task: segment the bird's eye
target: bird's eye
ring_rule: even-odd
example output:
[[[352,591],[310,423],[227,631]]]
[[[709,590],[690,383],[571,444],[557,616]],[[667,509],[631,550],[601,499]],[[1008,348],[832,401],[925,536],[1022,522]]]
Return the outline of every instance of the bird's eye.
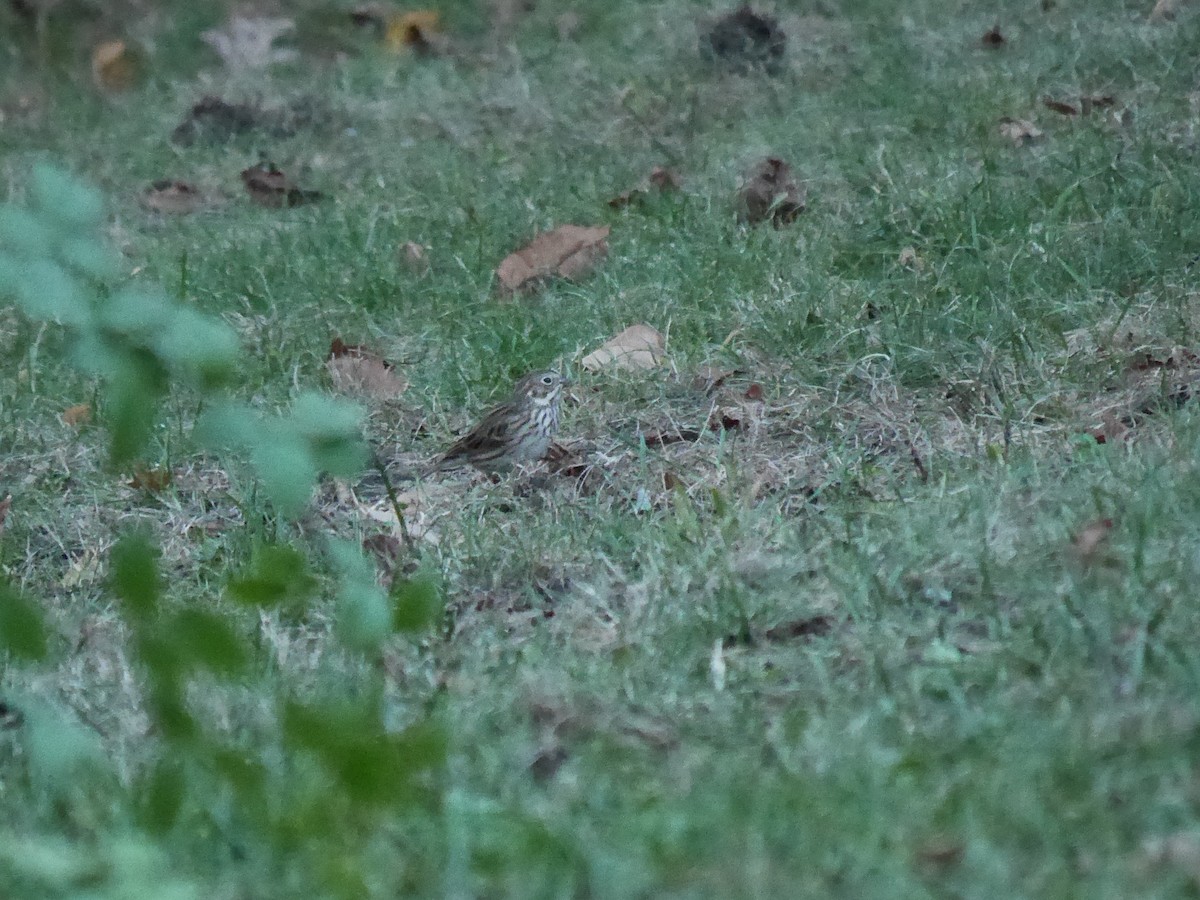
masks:
[[[554,380],[552,375],[547,374],[543,376],[541,380],[544,385],[548,386],[552,385]]]

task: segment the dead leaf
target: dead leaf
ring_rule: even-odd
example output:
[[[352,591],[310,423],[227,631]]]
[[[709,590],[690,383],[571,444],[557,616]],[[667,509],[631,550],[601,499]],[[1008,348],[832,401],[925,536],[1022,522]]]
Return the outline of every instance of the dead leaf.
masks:
[[[1148,21],[1156,23],[1175,21],[1180,3],[1179,5],[1179,0],[1158,0],[1148,17]]]
[[[641,201],[653,193],[664,193],[681,189],[682,182],[678,174],[671,169],[656,165],[652,170],[650,174],[635,186],[612,198],[608,202],[609,207],[620,208],[628,205],[634,201]]]
[[[127,485],[133,488],[147,491],[151,493],[159,493],[169,486],[173,477],[170,469],[157,467],[151,468],[137,467]]]
[[[1038,140],[1043,136],[1043,132],[1035,126],[1032,122],[1003,116],[999,121],[999,128],[1001,135],[1010,140],[1018,147],[1025,146]]]
[[[1078,531],[1072,539],[1072,551],[1077,560],[1086,567],[1091,565],[1097,561],[1100,551],[1104,548],[1114,527],[1114,520],[1110,518],[1102,518],[1090,522]]]
[[[110,40],[99,44],[92,50],[91,67],[93,82],[100,89],[110,93],[125,91],[134,86],[137,79],[139,65],[136,58],[123,40]]]
[[[411,271],[418,274],[426,274],[430,268],[430,263],[426,252],[428,248],[416,242],[408,241],[401,246],[401,258],[406,267]]]
[[[820,637],[828,634],[836,623],[833,616],[826,614],[820,614],[813,616],[781,623],[770,628],[762,634],[764,639],[770,642],[785,642],[801,638]]]
[[[240,174],[247,191],[254,202],[264,207],[273,208],[293,207],[301,204],[318,200],[322,197],[321,192],[302,189],[294,185],[274,163],[262,161],[256,165],[243,170]]]
[[[740,411],[733,409],[721,409],[712,411],[707,423],[708,429],[715,432],[725,431],[729,432],[742,430],[745,424]]]
[[[62,415],[62,419],[65,424],[69,426],[77,426],[90,423],[92,419],[92,410],[90,404],[86,403],[82,403],[70,407],[63,411]]]
[[[263,113],[255,107],[248,104],[229,102],[219,97],[208,95],[196,103],[172,133],[172,142],[187,146],[199,141],[221,143],[263,125]]]
[[[194,186],[185,181],[170,179],[162,179],[152,183],[141,195],[140,202],[143,207],[152,211],[167,214],[185,214],[195,211],[204,205],[204,198]]]
[[[995,49],[1004,45],[1006,41],[1000,30],[998,23],[982,35],[981,42],[984,47]]]
[[[1097,444],[1120,443],[1129,440],[1132,431],[1129,426],[1110,411],[1103,414],[1103,426],[1091,433]]]
[[[332,342],[326,364],[335,389],[340,392],[361,395],[380,400],[395,399],[404,393],[408,386],[408,382],[397,374],[393,365],[365,347],[345,344],[340,338],[335,337]]]
[[[711,393],[722,385],[736,371],[713,366],[703,365],[698,368],[692,380],[691,385],[694,390],[707,394]]]
[[[792,175],[790,166],[784,160],[774,157],[767,157],[749,170],[737,195],[738,220],[753,225],[770,219],[776,228],[793,222],[806,207],[806,185],[796,182]]]
[[[263,69],[274,63],[291,61],[297,57],[297,50],[290,48],[274,48],[274,43],[283,35],[295,28],[293,20],[286,18],[248,18],[234,15],[223,28],[210,29],[201,33],[200,38],[215,50],[227,67],[232,70],[246,70]]]
[[[392,51],[412,50],[423,52],[433,51],[435,38],[440,29],[440,13],[434,10],[418,10],[399,14],[391,18],[388,22],[384,38],[386,44]]]
[[[753,383],[747,389],[744,394],[745,399],[753,401],[761,401],[763,398],[764,392],[761,384]]]
[[[774,74],[780,71],[786,48],[787,37],[774,18],[756,13],[746,4],[719,19],[701,39],[701,55],[712,61],[721,62],[732,71],[746,73],[758,68]]]
[[[1069,103],[1057,100],[1048,96],[1043,96],[1042,101],[1043,105],[1049,109],[1062,115],[1069,116],[1076,116],[1080,114],[1080,109]]]
[[[1080,102],[1083,115],[1088,115],[1094,110],[1111,108],[1116,105],[1116,98],[1111,95],[1088,95],[1080,98]]]
[[[897,259],[898,264],[902,267],[910,269],[917,272],[923,271],[925,267],[925,263],[923,259],[912,246],[905,246],[901,251]]]
[[[582,366],[590,371],[596,371],[607,368],[628,370],[651,369],[661,364],[664,358],[665,340],[660,332],[647,324],[637,324],[627,328],[584,357],[581,362]]]
[[[585,273],[607,255],[607,238],[611,229],[607,226],[587,226],[563,225],[535,237],[528,245],[506,257],[497,268],[496,273],[502,288],[509,293],[532,290],[544,279],[551,276],[574,280]]]

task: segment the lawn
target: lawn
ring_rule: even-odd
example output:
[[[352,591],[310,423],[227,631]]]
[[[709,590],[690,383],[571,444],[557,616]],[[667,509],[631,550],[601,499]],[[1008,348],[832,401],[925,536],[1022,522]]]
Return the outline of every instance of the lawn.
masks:
[[[195,439],[213,399],[204,386],[172,379],[136,455],[113,461],[112,438],[124,425],[110,384],[79,369],[68,329],[0,305],[0,499],[12,495],[0,533],[0,647],[0,868],[0,894],[11,898],[572,897],[1195,897],[1200,888],[1200,574],[1200,354],[1199,14],[1192,4],[1155,16],[1151,0],[1000,2],[802,0],[765,6],[787,43],[767,67],[702,52],[723,7],[682,1],[444,2],[438,26],[397,27],[391,8],[359,18],[332,0],[238,6],[242,15],[291,18],[267,59],[226,60],[200,33],[229,26],[224,5],[75,0],[40,16],[20,2],[0,7],[0,200],[25,207],[37,166],[52,162],[104,194],[103,237],[121,261],[100,292],[137,288],[232,330],[238,355],[222,376],[231,396],[266,416],[313,392],[343,398],[326,360],[335,337],[389,361],[387,388],[357,393],[364,437],[389,472],[320,477],[300,509],[276,502],[269,471]],[[554,460],[495,480],[469,470],[411,477],[528,372],[551,367],[571,376]],[[537,235],[566,224],[608,227],[607,252],[588,272],[512,294],[498,285],[497,266]],[[740,221],[738,187],[766,157],[787,161],[807,207],[787,223]],[[588,353],[638,323],[665,338],[650,368],[583,365]],[[315,196],[277,209],[254,202],[239,174],[263,159]],[[42,658],[22,660],[4,604],[37,611],[47,638]],[[385,641],[346,611],[379,584],[397,609]],[[659,166],[680,183],[610,204]],[[116,38],[127,44],[115,61],[92,60],[95,47]],[[150,185],[166,178],[187,183],[165,201]]]

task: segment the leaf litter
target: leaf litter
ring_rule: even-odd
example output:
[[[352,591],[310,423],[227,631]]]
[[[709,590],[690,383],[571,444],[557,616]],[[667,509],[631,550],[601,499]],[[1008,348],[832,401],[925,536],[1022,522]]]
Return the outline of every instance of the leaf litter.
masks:
[[[526,246],[508,255],[495,270],[502,291],[511,294],[536,290],[548,278],[557,277],[569,280],[579,279],[606,257],[608,251],[607,238],[611,229],[607,226],[589,226],[563,225],[538,235]]]
[[[779,157],[767,157],[748,169],[737,195],[738,220],[751,225],[769,221],[777,228],[792,223],[807,207],[807,186],[794,178],[790,165]]]
[[[338,392],[362,396],[378,400],[391,400],[399,397],[408,389],[408,382],[398,374],[394,365],[366,347],[346,344],[340,337],[335,337],[331,343],[326,365],[334,387]]]
[[[247,192],[252,200],[259,205],[269,208],[279,208],[292,207],[322,199],[323,195],[319,191],[303,189],[299,187],[272,162],[263,159],[257,164],[242,171],[240,175]]]
[[[584,368],[594,372],[606,369],[629,370],[635,371],[655,368],[663,364],[665,356],[665,339],[657,329],[645,324],[637,324],[627,328],[584,357],[580,363]]]

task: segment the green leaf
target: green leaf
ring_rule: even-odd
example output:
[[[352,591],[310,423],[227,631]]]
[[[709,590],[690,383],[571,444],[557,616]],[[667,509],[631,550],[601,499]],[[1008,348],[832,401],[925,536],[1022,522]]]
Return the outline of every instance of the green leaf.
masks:
[[[309,570],[307,560],[303,554],[292,547],[281,545],[268,545],[255,550],[249,571],[230,580],[227,586],[227,591],[230,597],[242,603],[261,606],[296,605],[314,593],[318,583]]]
[[[134,350],[115,357],[118,368],[109,377],[107,400],[104,411],[110,430],[110,450],[113,461],[119,464],[136,458],[148,442],[157,422],[158,402],[166,390],[167,378],[159,363],[151,354]]]
[[[199,609],[185,609],[176,613],[168,622],[166,629],[172,636],[180,654],[191,664],[223,676],[235,676],[247,670],[250,654],[245,643],[224,618],[213,612]]]
[[[437,583],[429,576],[418,576],[411,579],[396,579],[392,586],[391,595],[393,606],[392,626],[396,631],[404,633],[415,633],[433,626],[440,618],[444,610],[444,602]]]
[[[138,340],[147,340],[166,326],[173,313],[169,300],[161,294],[137,289],[124,289],[112,295],[100,307],[97,317],[101,327]]]
[[[229,448],[247,448],[253,445],[262,427],[261,418],[251,409],[245,405],[229,402],[217,403],[204,413],[198,421],[194,433],[198,441],[208,447],[216,449]]]
[[[240,349],[239,339],[233,330],[219,321],[190,309],[181,308],[176,310],[154,341],[154,349],[171,368],[188,377],[197,378],[203,385],[211,387],[229,381],[235,373]]]
[[[122,598],[129,613],[134,619],[143,620],[153,613],[157,606],[161,593],[158,565],[159,550],[142,534],[129,534],[122,538],[113,548],[110,555],[110,584],[115,593]]]
[[[169,830],[178,819],[186,786],[183,769],[178,760],[163,756],[143,780],[140,786],[140,820],[143,827],[156,834],[161,834]]]
[[[41,612],[33,602],[5,583],[0,582],[0,652],[7,651],[13,658],[32,661],[44,659],[47,653],[47,635]]]
[[[263,435],[251,449],[251,460],[262,482],[264,491],[283,514],[292,515],[302,510],[309,501],[318,472],[304,443],[293,434],[284,433],[275,436]]]
[[[195,740],[199,734],[199,729],[182,698],[178,683],[172,680],[155,682],[147,698],[147,708],[160,733],[165,739],[180,743],[186,743]]]
[[[112,279],[121,273],[119,260],[113,251],[99,240],[88,237],[70,237],[61,243],[56,254],[58,259],[77,274],[89,278],[100,280]]]
[[[43,259],[31,260],[24,266],[16,287],[16,298],[26,315],[39,319],[53,320],[67,326],[82,327],[90,323],[91,313],[87,297],[74,278],[55,262]]]
[[[31,181],[31,196],[37,208],[58,222],[76,228],[83,226],[94,226],[100,223],[104,214],[104,200],[99,191],[56,166],[40,163],[33,170]]]
[[[22,701],[21,708],[25,714],[25,724],[21,730],[32,779],[38,786],[65,790],[78,786],[82,770],[102,771],[106,768],[104,754],[95,734],[79,725],[56,707],[45,701],[31,698]]]
[[[307,438],[315,440],[334,438],[338,439],[359,434],[364,411],[359,405],[339,400],[314,392],[307,392],[298,396],[293,403],[290,420],[294,427]]]
[[[12,204],[1,204],[0,209],[0,246],[25,262],[35,259],[45,259],[51,256],[56,239],[55,233],[39,218],[27,210]]]
[[[383,589],[373,584],[350,583],[339,588],[336,625],[338,637],[347,648],[369,654],[377,652],[382,644],[392,632],[392,608]]]

